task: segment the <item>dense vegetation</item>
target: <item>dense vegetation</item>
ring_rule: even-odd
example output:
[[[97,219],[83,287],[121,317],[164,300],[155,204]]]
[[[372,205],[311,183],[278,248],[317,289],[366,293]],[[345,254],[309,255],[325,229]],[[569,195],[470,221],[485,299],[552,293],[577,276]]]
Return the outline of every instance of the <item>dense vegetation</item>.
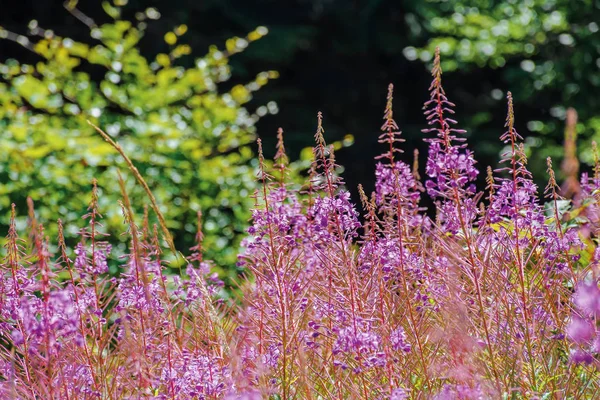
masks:
[[[255,124],[260,116],[243,108],[255,92],[276,76],[275,72],[261,72],[250,83],[234,85],[224,92],[219,86],[231,76],[229,58],[266,34],[267,28],[259,27],[244,37],[230,37],[222,51],[212,45],[207,55],[195,59],[192,66],[179,65],[180,58],[191,53],[191,47],[180,42],[188,27],[182,24],[163,36],[168,48],[150,58],[141,54],[139,47],[149,22],[159,17],[157,11],[151,8],[137,15],[135,23],[121,19],[121,7],[113,7],[106,3],[106,11],[114,20],[99,26],[76,8],[67,8],[81,19],[83,29],[89,32],[88,41],[78,41],[41,28],[34,20],[29,26],[31,38],[4,31],[4,35],[32,51],[40,58],[34,63],[22,63],[12,59],[0,64],[0,127],[2,134],[0,153],[0,206],[6,208],[13,202],[24,211],[28,195],[40,205],[40,216],[45,219],[60,217],[67,226],[66,237],[70,242],[80,229],[74,224],[86,206],[86,199],[79,194],[88,192],[93,177],[106,190],[100,198],[100,206],[108,208],[104,223],[108,232],[114,235],[113,243],[123,252],[126,244],[117,242],[122,217],[113,207],[118,197],[116,161],[119,156],[94,130],[87,121],[102,125],[136,161],[137,168],[147,179],[163,209],[167,224],[180,244],[192,243],[195,230],[193,222],[197,210],[205,210],[208,254],[231,273],[239,243],[246,227],[254,184],[252,174],[253,152],[249,145],[255,141]],[[140,199],[144,192],[135,188],[130,193],[136,213],[143,212]],[[276,106],[270,103],[265,112],[276,112]],[[56,235],[56,227],[48,226],[48,233]]]
[[[487,169],[487,190],[478,192],[474,183],[480,171],[453,114],[455,109],[443,88],[439,54],[436,50],[423,127],[428,150],[424,168],[398,161],[404,145],[393,109],[393,85],[389,88],[372,195],[359,188],[364,223],[338,173],[334,149],[325,140],[323,115],[319,112],[309,178],[303,187],[290,183],[282,130],[272,166],[265,161],[259,139],[258,190],[255,194],[251,224],[239,260],[249,273],[239,284],[243,295],[236,302],[221,298],[220,283],[202,254],[206,247],[200,223],[187,267],[178,274],[167,274],[158,228],[134,213],[126,182],[120,179],[122,212],[130,244],[124,273],[114,278],[108,272],[113,261],[101,225],[101,196],[95,182],[79,243],[72,251],[64,243],[62,222],[58,226],[56,254],[32,206],[25,232],[19,233],[13,206],[0,283],[2,347],[0,353],[0,391],[4,397],[39,398],[291,399],[350,398],[416,399],[595,398],[599,395],[600,307],[598,233],[598,194],[600,190],[600,164],[597,159],[593,176],[581,175],[581,190],[572,202],[561,198],[550,157],[547,161],[548,181],[542,202],[529,170],[510,92],[504,133],[498,136],[507,149],[498,170]],[[419,205],[425,194],[435,203],[436,218],[431,219]]]
[[[425,98],[418,94],[428,79],[423,63],[430,64],[436,45],[442,50],[444,67],[454,78],[447,83],[461,112],[460,119],[469,132],[469,140],[481,164],[495,166],[502,144],[495,140],[495,131],[503,118],[489,110],[499,107],[508,87],[523,88],[515,94],[532,171],[538,185],[543,185],[546,156],[552,156],[557,166],[562,165],[562,128],[569,106],[579,113],[578,132],[584,171],[592,164],[591,139],[600,139],[597,92],[600,80],[598,35],[599,3],[593,0],[573,1],[406,0],[402,1],[290,0],[282,3],[269,0],[121,0],[97,2],[66,1],[67,12],[57,1],[9,0],[0,20],[0,60],[3,64],[2,97],[18,109],[0,110],[5,153],[2,165],[15,165],[19,156],[28,161],[18,169],[19,177],[5,169],[0,172],[0,202],[7,207],[13,201],[24,215],[27,194],[37,202],[44,217],[58,208],[64,220],[73,221],[83,209],[84,198],[68,194],[88,191],[91,177],[96,176],[104,190],[116,194],[114,157],[84,121],[88,117],[111,132],[119,123],[119,136],[163,205],[173,203],[185,212],[175,214],[163,209],[179,247],[193,244],[193,226],[189,223],[198,207],[205,210],[207,254],[232,271],[236,244],[248,218],[246,193],[254,191],[244,162],[253,157],[246,145],[241,152],[228,153],[222,163],[213,128],[227,126],[221,134],[226,142],[249,143],[260,130],[268,153],[274,148],[276,127],[285,126],[288,146],[294,160],[309,143],[313,110],[321,109],[328,118],[328,138],[357,144],[337,153],[351,192],[355,197],[358,182],[371,191],[372,159],[379,150],[371,140],[372,124],[384,103],[380,94],[389,81],[396,81],[396,115],[403,121],[410,146],[421,149],[421,163],[426,149],[419,137],[419,105]],[[178,71],[215,82],[227,76],[232,67],[232,76],[199,97],[216,99],[214,103],[188,104],[180,114],[179,102],[158,105],[155,100],[164,97],[164,87],[149,88],[149,83],[138,82],[139,75],[153,81],[164,68],[163,78]],[[101,26],[114,41],[125,35],[135,43],[126,56],[145,59],[131,75],[71,52],[102,45],[110,58],[120,58],[96,36]],[[267,26],[272,33],[236,55],[215,61],[213,55],[225,55],[259,26]],[[280,71],[280,79],[247,97],[248,84],[264,69]],[[38,62],[47,68],[67,51],[69,61],[56,79],[38,76]],[[51,84],[63,89],[62,75],[71,84],[90,85],[72,104]],[[118,246],[117,213],[109,206],[115,199],[102,195],[114,246]],[[203,86],[188,80],[172,87],[176,97]],[[27,103],[32,91],[30,75],[46,85],[32,105]],[[52,51],[51,60],[33,50],[38,41]],[[56,46],[69,37],[77,46],[55,53]],[[130,103],[117,99],[128,86],[135,88]],[[153,109],[140,115],[130,113],[140,102]],[[31,173],[33,164],[47,167],[43,175]],[[61,164],[73,172],[76,178],[65,180]],[[108,99],[103,99],[105,88],[120,88]],[[34,185],[21,176],[44,181],[44,185]],[[177,57],[167,66],[161,65],[170,54]],[[163,154],[162,160],[148,160],[149,154]],[[204,60],[208,67],[198,72],[197,62]],[[69,114],[75,104],[81,111],[76,117]],[[94,92],[94,105],[82,97]],[[223,107],[230,94],[235,106]],[[138,199],[141,192],[133,187],[131,196]],[[31,33],[26,40],[27,25],[32,18]],[[50,206],[68,200],[69,207]],[[43,130],[54,131],[45,142]],[[251,118],[232,121],[240,113]],[[215,52],[214,43],[226,49]],[[484,174],[480,174],[478,184],[483,186]],[[50,106],[39,106],[51,99]],[[75,227],[66,236],[72,238]]]

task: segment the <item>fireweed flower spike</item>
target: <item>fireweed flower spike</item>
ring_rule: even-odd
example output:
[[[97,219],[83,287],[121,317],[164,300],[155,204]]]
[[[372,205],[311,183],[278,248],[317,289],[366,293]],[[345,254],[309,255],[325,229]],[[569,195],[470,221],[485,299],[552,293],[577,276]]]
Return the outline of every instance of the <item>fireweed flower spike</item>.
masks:
[[[468,253],[460,265],[472,282],[476,296],[476,302],[488,351],[491,368],[496,382],[497,390],[500,390],[499,374],[494,357],[488,319],[485,308],[483,291],[486,284],[486,276],[481,273],[486,271],[476,251],[476,245],[473,235],[473,227],[478,213],[476,191],[474,182],[479,172],[476,167],[472,152],[467,148],[466,139],[457,135],[467,133],[463,130],[454,128],[458,121],[447,116],[454,114],[455,104],[449,101],[442,86],[442,71],[440,57],[440,49],[436,48],[432,72],[433,79],[429,89],[431,97],[423,106],[425,116],[431,128],[421,130],[425,133],[435,133],[437,137],[424,139],[429,145],[426,173],[430,179],[425,184],[428,193],[437,203],[437,222],[440,226],[442,233],[461,236],[464,240]]]
[[[279,184],[283,189],[287,177],[286,173],[289,160],[286,153],[284,144],[283,135],[283,129],[279,127],[277,134],[277,150],[276,154],[274,158],[274,166],[279,172]]]
[[[561,234],[559,221],[555,222],[558,229],[550,229],[538,200],[537,193],[537,186],[533,183],[531,174],[526,167],[527,159],[521,137],[514,127],[515,122],[512,93],[507,93],[508,109],[505,127],[508,128],[500,138],[509,148],[501,162],[509,165],[495,171],[509,176],[494,178],[495,189],[486,216],[492,224],[496,224],[498,231],[492,237],[504,254],[498,261],[504,268],[502,278],[510,295],[506,305],[514,301],[514,311],[524,328],[518,338],[523,344],[525,349],[523,357],[529,361],[526,370],[530,384],[537,384],[537,368],[533,360],[534,354],[533,343],[543,337],[549,337],[552,329],[560,329],[564,327],[564,322],[558,318],[556,309],[551,302],[544,303],[539,301],[540,297],[548,296],[549,282],[563,280],[557,276],[565,264],[564,255],[568,256],[569,249],[577,245],[578,239],[570,233]],[[553,295],[559,298],[567,297],[565,290],[558,285]],[[537,268],[533,273],[529,271],[529,264],[534,257],[538,260]],[[551,182],[548,190],[552,197],[553,184],[551,171]]]
[[[508,111],[505,126],[507,130],[499,139],[509,146],[509,150],[503,156],[501,163],[508,163],[508,166],[496,170],[495,172],[507,172],[510,178],[498,178],[495,198],[491,205],[491,221],[497,222],[504,218],[510,218],[518,224],[522,223],[533,229],[541,227],[543,223],[543,215],[537,200],[537,186],[533,183],[531,174],[526,168],[527,160],[524,148],[520,142],[522,138],[514,127],[514,115],[512,95],[509,91],[507,95],[508,103]],[[517,226],[517,229],[522,229],[526,226]]]
[[[405,141],[400,136],[399,128],[393,117],[393,85],[389,84],[387,98],[379,142],[385,145],[387,151],[375,158],[379,160],[385,160],[387,163],[377,162],[376,169],[375,198],[380,211],[384,216],[384,239],[378,242],[375,251],[379,266],[378,279],[385,281],[393,279],[399,281],[399,287],[406,293],[402,297],[413,339],[419,354],[423,374],[427,382],[429,373],[425,362],[423,337],[426,333],[419,330],[423,328],[417,323],[416,308],[427,296],[416,294],[422,290],[427,293],[427,283],[423,284],[416,293],[410,290],[409,282],[424,272],[416,268],[408,268],[409,263],[417,258],[407,251],[405,244],[411,241],[413,230],[422,223],[417,216],[419,211],[418,204],[420,197],[419,187],[414,175],[409,166],[401,161],[396,161],[395,154],[403,152],[396,145]],[[364,248],[359,257],[359,262],[363,265],[369,265],[369,258],[373,258],[372,249]],[[398,327],[397,335],[404,335],[403,327]],[[397,351],[399,346],[393,346],[393,350]]]
[[[398,144],[404,142],[397,124],[393,118],[393,85],[389,84],[386,106],[384,114],[384,123],[381,128],[382,132],[379,137],[379,142],[385,145],[387,151],[375,158],[384,161],[376,164],[376,175],[375,190],[376,200],[382,214],[386,215],[390,218],[396,218],[398,229],[407,229],[399,227],[410,227],[414,228],[421,224],[418,206],[420,197],[419,185],[414,173],[406,163],[395,159],[395,154],[403,153]]]
[[[442,73],[439,48],[437,47],[432,70],[433,80],[429,89],[431,98],[424,104],[424,113],[431,128],[423,129],[423,133],[435,133],[437,137],[425,139],[429,144],[426,172],[430,179],[425,184],[428,194],[434,199],[439,201],[438,210],[443,231],[455,234],[461,229],[461,224],[468,230],[477,216],[476,202],[472,198],[475,194],[475,187],[474,182],[479,172],[476,167],[472,152],[467,149],[464,137],[456,136],[467,132],[453,127],[458,122],[447,115],[454,115],[455,104],[449,101],[442,86]]]

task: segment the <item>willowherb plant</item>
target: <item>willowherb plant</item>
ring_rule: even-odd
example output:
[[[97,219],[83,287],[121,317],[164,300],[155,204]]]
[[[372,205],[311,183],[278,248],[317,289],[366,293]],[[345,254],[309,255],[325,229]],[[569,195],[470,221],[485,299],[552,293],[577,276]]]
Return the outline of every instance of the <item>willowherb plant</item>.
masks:
[[[572,203],[562,198],[549,158],[546,204],[542,204],[527,167],[527,157],[516,126],[512,96],[509,92],[506,131],[499,138],[509,146],[499,170],[487,169],[487,193],[477,192],[473,182],[479,172],[461,130],[454,129],[453,106],[444,92],[438,51],[434,63],[430,99],[425,105],[426,139],[430,146],[425,171],[428,180],[422,185],[417,161],[412,168],[398,158],[403,141],[393,113],[393,85],[389,87],[381,135],[382,153],[377,159],[374,192],[369,195],[359,188],[364,222],[337,172],[334,149],[325,142],[323,116],[318,113],[313,161],[306,186],[301,188],[289,183],[283,133],[280,129],[274,165],[268,169],[259,139],[259,180],[263,188],[256,192],[252,222],[239,261],[248,273],[239,283],[239,298],[227,298],[210,262],[203,258],[202,214],[198,214],[198,234],[186,267],[178,274],[168,273],[162,255],[158,226],[151,227],[147,211],[138,227],[123,180],[121,206],[130,244],[120,275],[109,275],[110,247],[104,239],[95,181],[79,244],[71,251],[65,245],[60,220],[56,247],[50,244],[30,202],[28,232],[18,233],[13,206],[0,283],[0,393],[3,398],[93,399],[98,398],[224,399],[397,399],[597,398],[600,394],[600,301],[597,203],[600,191],[599,162],[592,178],[582,175],[581,189]],[[424,191],[435,200],[437,215],[433,220],[419,203]]]

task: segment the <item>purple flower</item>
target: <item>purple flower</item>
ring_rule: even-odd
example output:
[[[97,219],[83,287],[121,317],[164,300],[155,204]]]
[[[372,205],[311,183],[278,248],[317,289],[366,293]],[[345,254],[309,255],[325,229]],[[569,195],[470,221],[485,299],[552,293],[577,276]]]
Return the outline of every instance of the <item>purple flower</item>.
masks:
[[[574,317],[569,324],[567,328],[567,333],[570,338],[575,342],[579,344],[583,344],[588,342],[594,337],[595,333],[594,326],[590,322],[580,318]]]
[[[593,357],[589,352],[581,350],[575,350],[571,355],[571,361],[576,364],[584,364],[588,365],[592,363],[594,359]]]
[[[279,346],[275,345],[276,344],[272,344],[270,345],[269,345],[265,354],[263,355],[262,360],[263,364],[269,367],[270,368],[274,369],[277,367],[278,363],[281,353]]]
[[[600,291],[596,280],[580,282],[573,297],[573,301],[578,313],[573,315],[566,331],[567,334],[572,341],[578,345],[571,355],[572,361],[576,363],[583,363],[590,364],[593,359],[593,354],[600,354],[600,332],[596,326],[596,320],[600,314]]]
[[[399,327],[393,331],[390,336],[390,341],[392,345],[392,349],[395,351],[401,351],[407,353],[411,352],[411,345],[406,342],[406,335],[403,328]]]
[[[172,369],[167,364],[162,368],[161,380],[168,388],[172,382],[178,397],[191,398],[214,398],[222,396],[231,390],[231,373],[229,368],[221,366],[222,360],[218,358],[203,355],[193,354],[186,351],[181,356],[174,359]]]
[[[84,276],[87,274],[91,274],[94,276],[100,275],[108,272],[108,267],[107,258],[111,251],[112,247],[111,245],[104,242],[98,242],[92,256],[91,260],[88,259],[87,251],[84,245],[80,243],[77,245],[74,251],[76,255],[74,262],[74,267]]]
[[[590,282],[583,282],[579,284],[574,299],[574,303],[581,311],[587,315],[593,315],[600,319],[600,290],[596,281]]]
[[[447,99],[441,83],[442,72],[440,62],[439,48],[436,52],[432,74],[434,78],[430,87],[430,99],[424,105],[426,119],[431,127],[422,131],[426,133],[435,132],[437,137],[425,139],[429,144],[426,172],[430,179],[426,182],[425,186],[429,195],[441,203],[438,207],[442,227],[446,232],[456,233],[462,228],[467,229],[471,226],[477,213],[476,205],[471,201],[465,201],[475,194],[475,187],[474,182],[479,172],[476,167],[472,152],[466,148],[465,139],[455,135],[466,131],[452,128],[458,122],[446,116],[453,113],[454,104]]]
[[[259,392],[255,390],[251,390],[249,391],[245,391],[241,393],[231,394],[226,397],[225,400],[262,400],[263,398],[260,392]]]
[[[376,352],[379,350],[381,343],[380,337],[373,331],[368,323],[358,324],[363,326],[357,326],[359,327],[350,326],[343,328],[337,330],[337,337],[333,349],[333,354],[346,353],[371,353]]]
[[[339,227],[342,240],[348,240],[358,236],[357,231],[361,225],[358,219],[358,214],[355,209],[354,205],[350,202],[350,193],[346,191],[341,191],[334,197],[318,197],[309,212],[309,216],[313,222],[310,226],[312,240],[318,241],[329,242],[335,239],[332,233],[332,227],[335,233],[335,228]]]
[[[375,187],[376,199],[378,205],[383,205],[385,198],[391,202],[390,205],[394,205],[397,198],[406,203],[402,206],[413,206],[418,203],[420,196],[417,183],[409,166],[402,162],[398,161],[392,166],[388,164],[377,163],[375,175],[376,179]]]
[[[22,296],[16,313],[23,331],[15,329],[11,332],[16,345],[23,343],[26,337],[29,347],[35,349],[49,345],[48,351],[53,354],[58,354],[64,344],[72,342],[81,345],[82,341],[80,337],[79,324],[79,314],[76,310],[76,306],[69,293],[65,290],[51,290],[48,295],[46,302],[39,298],[31,296]]]
[[[478,386],[472,387],[467,385],[461,384],[446,384],[438,394],[433,397],[434,400],[479,400],[485,397],[481,390]]]
[[[406,390],[401,388],[397,388],[392,391],[392,392],[389,399],[392,400],[404,400],[409,398],[409,396]]]

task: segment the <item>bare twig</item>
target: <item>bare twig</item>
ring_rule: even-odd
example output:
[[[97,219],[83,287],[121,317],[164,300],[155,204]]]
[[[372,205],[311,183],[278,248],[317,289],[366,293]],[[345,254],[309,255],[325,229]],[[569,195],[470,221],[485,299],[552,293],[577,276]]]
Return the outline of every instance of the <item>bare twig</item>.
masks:
[[[131,160],[125,153],[121,146],[117,143],[107,134],[101,129],[88,120],[87,122],[123,157],[129,168],[145,191],[150,199],[151,205],[158,217],[160,226],[164,237],[173,253],[177,255],[177,252],[171,235],[166,225],[166,221],[158,206],[157,202],[153,194],[148,185]]]
[[[93,19],[84,14],[81,10],[77,9],[78,0],[68,0],[63,3],[64,8],[71,14],[80,21],[91,29],[97,28],[97,26]]]
[[[12,41],[33,52],[37,54],[32,43],[26,36],[15,33],[8,30],[0,26],[0,38],[6,39]]]

